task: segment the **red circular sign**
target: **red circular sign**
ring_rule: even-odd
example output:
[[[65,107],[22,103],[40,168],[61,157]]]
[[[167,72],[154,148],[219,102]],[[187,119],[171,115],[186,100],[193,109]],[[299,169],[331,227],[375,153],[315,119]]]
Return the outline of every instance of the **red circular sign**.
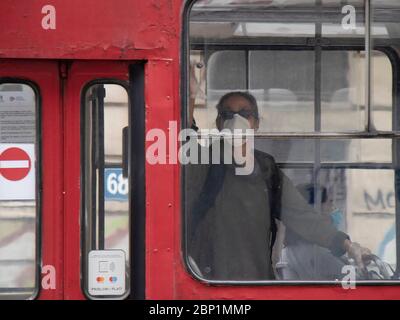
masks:
[[[24,179],[30,171],[31,167],[31,160],[28,154],[23,150],[19,148],[13,147],[5,150],[1,153],[0,158],[0,174],[6,179],[12,181],[16,181]]]

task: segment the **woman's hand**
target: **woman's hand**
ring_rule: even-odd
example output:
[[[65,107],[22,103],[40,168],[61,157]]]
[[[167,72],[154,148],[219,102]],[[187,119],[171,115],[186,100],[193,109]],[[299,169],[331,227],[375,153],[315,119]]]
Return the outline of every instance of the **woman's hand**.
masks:
[[[358,267],[362,269],[371,262],[372,258],[371,257],[372,253],[371,252],[368,248],[363,247],[359,244],[355,242],[351,242],[350,240],[345,240],[344,246],[347,253],[349,257],[350,258],[354,259],[355,262]]]
[[[197,65],[195,62],[191,62],[190,64],[189,77],[189,91],[190,97],[191,99],[195,99],[200,89],[200,85],[196,77],[195,70]]]
[[[195,104],[195,100],[201,90],[200,86],[201,86],[196,76],[196,68],[203,68],[204,66],[202,63],[198,62],[191,61],[190,63],[189,76],[189,123],[193,125],[193,116]],[[204,73],[204,70],[201,71]]]

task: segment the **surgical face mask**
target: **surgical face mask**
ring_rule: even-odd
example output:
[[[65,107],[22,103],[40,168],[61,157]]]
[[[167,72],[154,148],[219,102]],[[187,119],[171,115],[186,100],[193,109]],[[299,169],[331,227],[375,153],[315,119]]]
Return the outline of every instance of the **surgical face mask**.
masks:
[[[236,174],[241,175],[248,175],[252,173],[254,169],[254,157],[253,153],[254,147],[254,131],[251,127],[250,122],[244,117],[237,113],[230,119],[226,119],[223,123],[223,130],[229,131],[229,135],[226,141],[233,146],[233,158],[236,165],[238,165]],[[242,148],[245,144],[245,150]],[[224,155],[224,159],[226,159],[226,155]],[[250,136],[245,135],[249,134]]]
[[[339,209],[335,209],[330,215],[333,223],[337,230],[338,228],[338,230],[342,227],[343,219],[343,214]]]
[[[244,117],[237,113],[235,114],[234,114],[232,118],[224,121],[223,126],[224,129],[228,129],[232,131],[236,129],[237,130],[241,129],[242,130],[245,132],[246,129],[251,129],[251,127],[249,121]]]
[[[252,129],[251,128],[249,121],[245,118],[238,114],[234,114],[233,118],[231,119],[225,120],[223,124],[223,129],[227,129],[231,131],[231,133],[235,135],[240,135],[238,136],[232,136],[232,142],[233,146],[241,146],[248,140],[245,138],[246,130]],[[244,136],[239,136],[242,135]]]

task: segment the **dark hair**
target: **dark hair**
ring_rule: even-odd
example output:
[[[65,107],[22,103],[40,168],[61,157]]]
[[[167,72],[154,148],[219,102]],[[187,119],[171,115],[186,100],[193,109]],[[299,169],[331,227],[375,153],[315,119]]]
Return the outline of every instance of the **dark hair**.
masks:
[[[312,183],[308,183],[306,184],[302,184],[297,186],[297,188],[302,195],[307,201],[310,204],[315,204],[316,196],[315,188],[316,189]],[[325,203],[328,200],[327,189],[326,187],[319,185],[317,185],[317,192],[321,192],[321,203]]]
[[[241,97],[245,99],[249,102],[251,107],[254,112],[256,120],[257,119],[259,119],[259,115],[257,102],[254,96],[251,94],[247,92],[237,91],[232,92],[228,93],[221,97],[216,107],[219,114],[221,112],[224,104],[229,98],[237,96],[237,97]]]

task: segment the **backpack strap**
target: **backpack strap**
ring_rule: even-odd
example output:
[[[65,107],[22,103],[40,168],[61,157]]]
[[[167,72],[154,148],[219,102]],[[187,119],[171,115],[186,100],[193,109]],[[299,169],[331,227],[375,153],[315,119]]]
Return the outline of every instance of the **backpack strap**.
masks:
[[[264,180],[267,186],[268,193],[270,204],[270,225],[271,234],[270,243],[270,254],[272,257],[272,250],[276,240],[278,228],[277,227],[276,219],[281,220],[281,177],[279,169],[277,166],[273,157],[261,151],[255,150],[255,157],[260,167],[262,174]]]

